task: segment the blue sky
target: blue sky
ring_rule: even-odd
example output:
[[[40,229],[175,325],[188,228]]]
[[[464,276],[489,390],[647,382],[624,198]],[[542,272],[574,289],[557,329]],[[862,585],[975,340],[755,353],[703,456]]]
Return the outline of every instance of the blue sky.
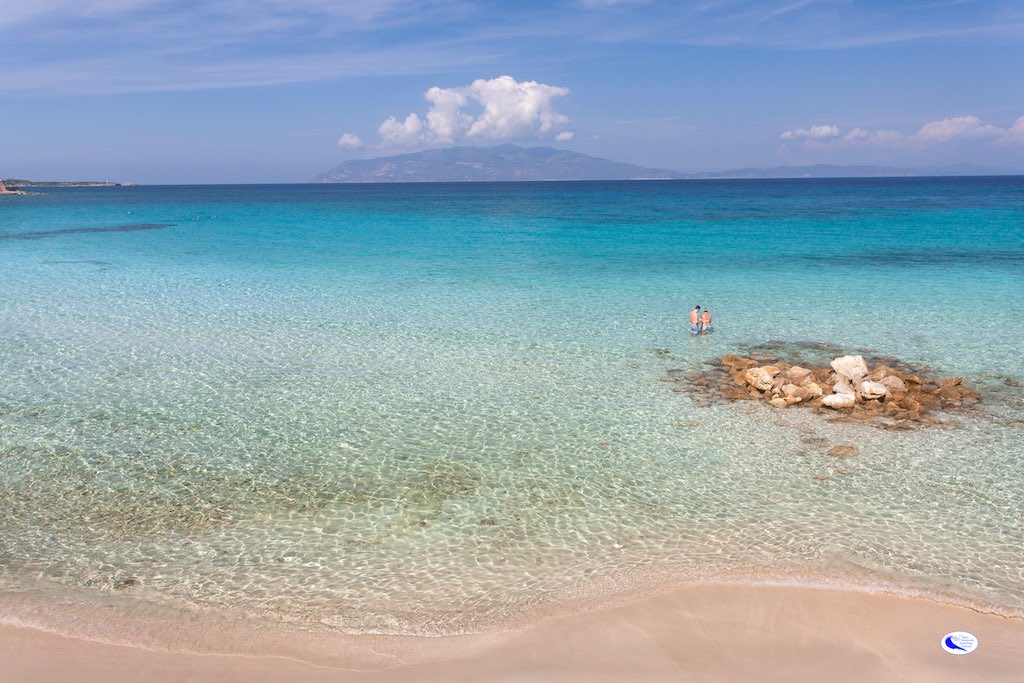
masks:
[[[0,4],[0,177],[121,180],[145,183],[302,182],[344,160],[454,144],[549,145],[632,163],[684,171],[821,163],[929,166],[964,162],[1024,170],[1024,3],[1017,0],[676,0],[605,0],[472,2],[457,0],[228,0],[204,3],[180,0],[35,0]]]

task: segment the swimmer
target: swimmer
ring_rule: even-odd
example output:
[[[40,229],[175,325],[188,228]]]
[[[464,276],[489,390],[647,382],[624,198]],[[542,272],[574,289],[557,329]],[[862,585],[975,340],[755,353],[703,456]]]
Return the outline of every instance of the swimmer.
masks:
[[[711,323],[712,321],[710,311],[705,307],[704,311],[700,318],[701,326],[701,333],[712,333],[712,327]]]
[[[691,311],[689,316],[690,320],[690,331],[694,336],[700,332],[700,306],[696,306]]]

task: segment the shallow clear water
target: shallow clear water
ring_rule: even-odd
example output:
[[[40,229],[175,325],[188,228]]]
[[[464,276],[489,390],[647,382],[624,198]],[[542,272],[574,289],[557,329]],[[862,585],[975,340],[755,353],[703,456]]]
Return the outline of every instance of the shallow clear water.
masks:
[[[0,200],[0,581],[5,592],[48,591],[84,601],[105,597],[239,618],[265,617],[355,630],[439,633],[491,627],[539,607],[668,579],[813,577],[936,593],[1013,611],[1024,609],[1024,356],[1024,178],[439,185],[158,187],[66,189]],[[922,363],[985,391],[984,414],[954,418],[961,428],[899,433],[825,422],[817,415],[747,403],[701,408],[656,379],[672,366],[698,370],[706,360],[766,340],[823,342]],[[691,339],[683,323],[695,303],[712,308],[717,332]],[[861,453],[841,462],[825,453],[835,443],[856,443]]]

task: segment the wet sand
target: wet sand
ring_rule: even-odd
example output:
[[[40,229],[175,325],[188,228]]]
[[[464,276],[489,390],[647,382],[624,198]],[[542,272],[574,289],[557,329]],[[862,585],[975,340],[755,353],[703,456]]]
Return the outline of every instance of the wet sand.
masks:
[[[106,681],[112,683],[145,681],[240,682],[290,682],[501,681],[695,681],[718,682],[765,681],[868,681],[873,682],[1020,681],[1024,665],[1024,619],[1004,617],[920,599],[833,589],[786,586],[713,585],[682,588],[599,611],[541,620],[524,628],[491,634],[436,638],[381,636],[327,636],[301,642],[274,642],[272,633],[253,634],[252,647],[229,651],[213,637],[198,640],[201,652],[186,653],[108,644],[10,625],[0,626],[0,681]],[[979,648],[970,655],[953,656],[940,649],[940,637],[953,630],[967,630],[979,637]]]

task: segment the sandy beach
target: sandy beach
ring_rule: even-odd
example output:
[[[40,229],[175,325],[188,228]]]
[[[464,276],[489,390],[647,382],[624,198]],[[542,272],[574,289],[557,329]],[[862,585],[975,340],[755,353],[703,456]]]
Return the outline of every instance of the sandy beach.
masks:
[[[0,681],[192,681],[196,682],[459,681],[824,681],[1018,681],[1024,666],[1024,621],[918,599],[831,589],[774,586],[713,585],[680,588],[619,607],[549,619],[510,632],[438,638],[363,636],[318,637],[306,642],[280,642],[262,654],[220,651],[214,642],[207,651],[188,653],[101,643],[11,625],[0,626]],[[941,636],[955,630],[970,631],[979,638],[979,648],[969,655],[953,656],[940,649]],[[264,632],[253,641],[272,642]]]

